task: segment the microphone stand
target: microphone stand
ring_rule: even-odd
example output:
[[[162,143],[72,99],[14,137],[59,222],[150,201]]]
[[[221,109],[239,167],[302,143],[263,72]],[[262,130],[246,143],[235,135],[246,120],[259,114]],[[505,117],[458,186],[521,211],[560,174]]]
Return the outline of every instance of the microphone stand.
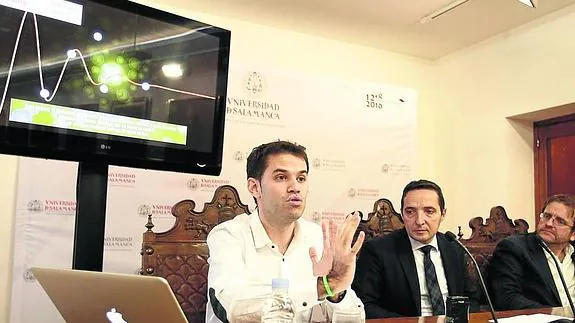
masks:
[[[469,256],[473,263],[479,278],[482,289],[486,297],[488,304],[492,317],[494,323],[498,323],[498,321],[493,305],[485,284],[482,274],[477,263],[475,259],[466,246],[461,243],[457,238],[454,233],[449,231],[444,234],[448,240],[454,242],[465,251],[468,256]]]
[[[569,303],[572,313],[575,317],[575,308],[566,283],[560,267],[559,263],[554,254],[540,236],[536,235],[535,237],[539,245],[550,255],[554,262],[557,270]],[[572,321],[575,322],[575,319]]]

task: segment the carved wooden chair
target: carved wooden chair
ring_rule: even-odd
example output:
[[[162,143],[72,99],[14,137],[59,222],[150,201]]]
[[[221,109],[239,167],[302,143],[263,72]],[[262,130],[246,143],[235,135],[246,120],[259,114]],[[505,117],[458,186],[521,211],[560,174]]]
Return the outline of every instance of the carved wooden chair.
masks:
[[[505,209],[501,206],[496,206],[490,209],[490,214],[486,221],[481,217],[472,218],[469,222],[469,226],[472,231],[470,238],[466,239],[462,239],[461,226],[458,234],[460,240],[469,250],[475,257],[483,275],[498,242],[511,235],[518,233],[527,233],[529,226],[527,222],[523,219],[517,219],[513,221],[508,217]]]
[[[207,283],[208,265],[207,261],[209,254],[206,239],[208,234],[214,226],[231,219],[240,214],[250,214],[248,206],[241,202],[237,191],[233,186],[225,185],[217,188],[210,203],[205,203],[202,211],[198,212],[194,211],[196,203],[191,200],[183,200],[174,205],[172,209],[172,214],[175,218],[175,224],[171,229],[165,232],[156,233],[152,231],[153,225],[151,215],[148,216],[147,230],[143,235],[142,252],[142,265],[141,274],[160,276],[167,280],[183,310],[190,322],[204,322],[207,299]]]
[[[372,212],[368,213],[368,216],[366,220],[361,220],[357,230],[357,234],[362,230],[366,235],[366,239],[388,234],[398,229],[402,229],[404,225],[402,221],[401,216],[394,208],[391,201],[385,198],[382,198],[377,200],[374,204]]]
[[[461,225],[458,233],[459,239],[469,250],[473,255],[477,262],[484,279],[486,279],[487,267],[498,242],[511,235],[519,233],[527,233],[529,228],[528,223],[523,219],[517,219],[513,221],[508,217],[505,209],[501,206],[496,206],[491,208],[489,217],[485,220],[481,217],[472,218],[469,222],[469,227],[473,230],[469,239],[462,239],[463,235],[461,232]],[[478,282],[479,278],[470,259],[467,259],[468,270],[471,276]],[[482,305],[482,309],[487,309],[487,302],[482,291],[480,290]]]

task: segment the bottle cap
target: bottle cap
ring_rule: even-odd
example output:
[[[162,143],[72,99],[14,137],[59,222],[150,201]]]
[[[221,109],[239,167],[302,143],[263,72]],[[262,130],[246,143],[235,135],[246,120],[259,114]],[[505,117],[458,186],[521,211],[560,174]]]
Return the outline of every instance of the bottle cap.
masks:
[[[289,281],[288,279],[276,278],[272,280],[272,289],[285,289],[289,288]]]

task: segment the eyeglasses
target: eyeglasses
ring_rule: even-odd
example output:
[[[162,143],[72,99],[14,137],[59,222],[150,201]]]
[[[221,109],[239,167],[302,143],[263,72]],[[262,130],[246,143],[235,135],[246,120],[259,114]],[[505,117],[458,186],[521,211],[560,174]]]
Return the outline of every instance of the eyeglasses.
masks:
[[[544,212],[540,214],[540,219],[545,222],[552,221],[552,223],[558,226],[573,228],[573,226],[568,223],[567,220],[564,219],[549,213]]]

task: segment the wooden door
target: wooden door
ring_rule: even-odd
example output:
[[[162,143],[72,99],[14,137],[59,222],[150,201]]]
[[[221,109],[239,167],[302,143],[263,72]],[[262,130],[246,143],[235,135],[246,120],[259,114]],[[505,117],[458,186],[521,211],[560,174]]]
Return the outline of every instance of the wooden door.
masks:
[[[536,215],[540,212],[545,198],[551,195],[560,193],[575,194],[575,114],[535,123],[534,128],[535,189],[535,199]]]

